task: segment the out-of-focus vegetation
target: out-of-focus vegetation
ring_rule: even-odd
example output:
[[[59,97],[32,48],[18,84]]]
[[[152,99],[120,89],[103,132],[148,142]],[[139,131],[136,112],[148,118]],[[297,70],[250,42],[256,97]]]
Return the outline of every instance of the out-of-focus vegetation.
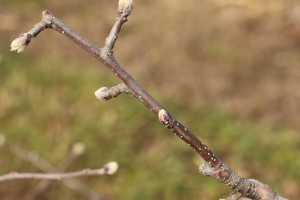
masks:
[[[234,1],[230,0],[192,1],[188,3],[174,0],[162,1],[145,1],[135,1],[134,11],[122,31],[115,50],[115,56],[138,81],[181,121],[242,176],[258,179],[273,186],[280,194],[291,199],[299,199],[300,172],[300,139],[299,132],[300,92],[298,88],[300,84],[299,56],[300,50],[300,4],[296,1],[275,0],[271,1],[246,0]],[[38,21],[42,9],[48,9],[74,29],[97,44],[102,45],[114,21],[117,1],[102,0],[72,1],[45,0],[41,1],[31,0],[24,1],[1,0],[0,7],[0,131],[9,142],[38,153],[54,165],[59,163],[75,142],[83,142],[86,146],[86,152],[67,171],[100,167],[108,161],[115,160],[121,165],[117,175],[106,177],[85,178],[81,180],[106,199],[128,199],[132,200],[161,199],[217,199],[230,192],[226,187],[216,181],[198,174],[197,166],[202,162],[190,148],[160,125],[156,117],[133,98],[123,95],[106,103],[97,101],[93,93],[97,88],[119,83],[113,75],[94,59],[70,42],[52,31],[45,31],[35,39],[25,53],[19,55],[9,52],[9,45],[12,39]],[[35,172],[39,170],[14,156],[4,146],[0,150],[0,174],[12,171]],[[0,199],[19,199],[38,182],[27,180],[0,183]],[[56,182],[37,199],[84,199],[84,197]]]

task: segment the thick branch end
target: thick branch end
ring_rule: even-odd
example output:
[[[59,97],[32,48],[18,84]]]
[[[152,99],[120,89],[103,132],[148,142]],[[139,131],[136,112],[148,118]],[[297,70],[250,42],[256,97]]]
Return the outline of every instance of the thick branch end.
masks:
[[[200,173],[204,174],[202,175],[210,176],[229,186],[231,188],[236,192],[241,194],[241,197],[246,197],[255,200],[287,200],[284,198],[279,196],[271,187],[256,180],[252,179],[248,179],[242,178],[236,174],[233,170],[223,163],[217,168],[214,168],[209,165],[209,163],[205,163],[199,167]],[[235,195],[234,195],[227,199],[235,199]]]

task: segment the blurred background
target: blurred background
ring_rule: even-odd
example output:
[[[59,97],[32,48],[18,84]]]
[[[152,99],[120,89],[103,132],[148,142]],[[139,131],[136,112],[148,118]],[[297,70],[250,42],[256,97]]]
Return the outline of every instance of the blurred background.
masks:
[[[156,117],[134,98],[124,95],[107,102],[99,102],[94,95],[94,91],[103,86],[110,86],[120,83],[101,63],[55,31],[47,30],[34,39],[24,54],[17,54],[9,51],[10,42],[21,33],[26,32],[39,21],[42,10],[47,9],[68,25],[99,46],[103,45],[116,16],[117,0],[0,0],[0,173],[4,174],[12,171],[27,172],[42,172],[37,155],[49,163],[54,171],[64,170],[73,171],[85,168],[98,168],[112,160],[117,161],[121,167],[114,176],[80,178],[81,185],[72,188],[65,182],[49,182],[40,190],[41,181],[31,180],[0,182],[0,195],[3,200],[97,199],[106,200],[126,199],[131,200],[176,199],[180,200],[217,199],[228,195],[231,191],[223,185],[198,173],[198,166],[203,162],[189,147],[160,125]],[[209,0],[203,1],[191,0],[187,3],[175,0],[156,1],[148,0],[136,0],[133,12],[121,32],[114,51],[117,59],[136,79],[146,89],[197,136],[211,147],[215,153],[243,177],[257,179],[272,186],[280,194],[290,199],[300,199],[300,116],[300,2],[296,0]],[[75,144],[86,150],[74,159],[70,154]]]

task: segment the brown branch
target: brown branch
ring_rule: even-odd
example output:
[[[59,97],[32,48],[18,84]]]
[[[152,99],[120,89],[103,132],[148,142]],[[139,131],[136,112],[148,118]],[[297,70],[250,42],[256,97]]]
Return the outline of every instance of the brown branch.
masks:
[[[128,17],[132,10],[132,0],[120,0],[116,21],[109,35],[106,39],[105,46],[102,48],[97,47],[82,36],[68,27],[49,12],[45,10],[42,14],[42,24],[47,23],[44,27],[53,29],[70,39],[100,61],[120,79],[129,88],[133,95],[137,97],[145,106],[157,116],[162,124],[169,129],[177,136],[185,142],[204,159],[206,163],[200,167],[200,172],[205,175],[208,175],[215,178],[221,182],[227,185],[234,190],[242,194],[242,196],[254,199],[268,200],[285,199],[278,195],[268,186],[261,183],[259,184],[254,184],[251,180],[242,178],[226,165],[224,164],[222,160],[215,155],[211,149],[196,137],[182,124],[177,120],[165,109],[133,79],[133,78],[115,59],[113,55],[113,48],[123,24],[126,22]],[[22,49],[22,44],[18,46]],[[18,51],[15,47],[13,50]]]

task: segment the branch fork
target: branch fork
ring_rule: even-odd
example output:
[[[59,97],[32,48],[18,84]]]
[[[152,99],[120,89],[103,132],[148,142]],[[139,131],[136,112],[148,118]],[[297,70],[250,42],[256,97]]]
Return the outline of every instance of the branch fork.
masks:
[[[211,149],[195,136],[182,124],[177,120],[145,90],[137,83],[134,79],[115,59],[113,55],[113,49],[123,24],[126,22],[128,17],[131,13],[133,6],[133,0],[119,0],[119,5],[116,20],[107,38],[106,39],[104,47],[100,48],[96,46],[79,34],[68,27],[62,22],[55,17],[48,11],[44,11],[42,15],[42,21],[29,31],[26,39],[17,38],[15,44],[10,49],[19,53],[23,52],[28,45],[30,41],[31,37],[36,37],[40,32],[46,28],[50,28],[62,34],[84,49],[106,66],[110,71],[120,79],[123,83],[110,88],[105,87],[101,88],[95,92],[96,97],[101,100],[108,100],[122,93],[131,94],[141,102],[152,112],[156,115],[161,123],[187,144],[204,159],[206,163],[200,167],[200,172],[205,175],[210,176],[229,186],[231,188],[241,194],[241,196],[253,199],[268,200],[281,200],[285,199],[275,193],[270,187],[252,179],[245,179],[240,177],[219,158],[214,153]]]

